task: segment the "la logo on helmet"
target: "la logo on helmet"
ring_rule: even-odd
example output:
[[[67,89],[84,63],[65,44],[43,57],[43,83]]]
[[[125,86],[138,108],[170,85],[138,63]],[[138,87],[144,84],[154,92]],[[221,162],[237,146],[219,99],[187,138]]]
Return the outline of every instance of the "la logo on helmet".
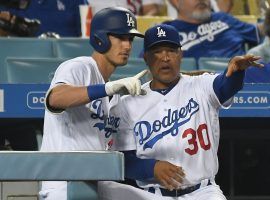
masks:
[[[132,17],[131,17],[129,13],[126,13],[127,17],[127,22],[128,26],[130,26],[134,27],[135,26],[135,22]]]
[[[162,29],[159,27],[157,27],[157,32],[158,30],[157,35],[159,37],[166,37],[166,32]]]

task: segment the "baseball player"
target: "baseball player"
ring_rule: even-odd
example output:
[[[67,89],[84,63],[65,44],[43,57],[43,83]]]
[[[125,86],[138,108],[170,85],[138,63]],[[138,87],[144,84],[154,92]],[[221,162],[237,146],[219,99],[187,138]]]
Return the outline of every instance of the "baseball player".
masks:
[[[91,29],[90,43],[95,50],[91,57],[78,57],[67,61],[61,64],[56,71],[46,96],[46,108],[44,122],[44,134],[41,149],[41,151],[59,151],[82,150],[104,150],[109,148],[112,133],[112,129],[105,128],[108,124],[114,128],[118,125],[116,117],[115,120],[107,120],[109,113],[109,97],[119,93],[135,95],[139,95],[142,93],[140,79],[145,73],[144,71],[133,77],[126,78],[111,82],[107,81],[117,66],[121,66],[127,64],[132,45],[132,41],[135,36],[144,37],[137,30],[136,18],[129,10],[118,7],[102,9],[92,18]],[[66,182],[43,182],[40,194],[42,199],[55,200],[63,200],[67,199],[67,186]]]
[[[125,151],[126,177],[136,179],[138,185],[142,190],[132,190],[134,194],[129,196],[129,200],[133,200],[137,193],[137,199],[149,199],[210,200],[222,200],[226,199],[219,187],[215,182],[215,176],[218,171],[218,162],[217,153],[219,141],[219,117],[218,112],[221,107],[229,107],[232,102],[232,97],[242,88],[245,69],[251,66],[264,67],[256,62],[260,57],[251,55],[237,56],[231,59],[226,70],[220,74],[211,74],[207,73],[196,76],[183,75],[179,73],[182,54],[179,35],[176,29],[169,25],[161,24],[146,30],[144,42],[144,58],[154,79],[141,86],[148,93],[144,96],[132,97],[128,95],[121,97],[121,102],[110,111],[120,117],[119,131],[116,135],[115,145],[120,150]],[[120,192],[115,192],[112,188],[102,191],[121,200]],[[109,199],[105,194],[103,199]]]

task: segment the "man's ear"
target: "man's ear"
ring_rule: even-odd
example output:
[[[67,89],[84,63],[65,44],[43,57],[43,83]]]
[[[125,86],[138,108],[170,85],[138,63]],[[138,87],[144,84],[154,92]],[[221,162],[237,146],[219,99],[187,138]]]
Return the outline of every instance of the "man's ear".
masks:
[[[148,53],[144,52],[143,57],[145,62],[147,66],[149,66],[147,61],[147,57],[146,54]]]

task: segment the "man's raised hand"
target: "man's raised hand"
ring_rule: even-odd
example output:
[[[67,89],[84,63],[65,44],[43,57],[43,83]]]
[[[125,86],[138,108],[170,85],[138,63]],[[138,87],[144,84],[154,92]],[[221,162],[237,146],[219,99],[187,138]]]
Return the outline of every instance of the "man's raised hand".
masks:
[[[141,83],[140,79],[148,73],[148,70],[144,70],[132,77],[125,78],[110,82],[107,82],[105,85],[105,89],[108,96],[112,96],[114,94],[120,94],[125,95],[129,94],[133,96],[138,95],[145,95],[146,93],[146,91],[141,89]]]
[[[228,65],[228,69],[226,74],[226,78],[227,77],[231,76],[234,72],[239,71],[245,70],[246,69],[251,66],[262,68],[260,67],[264,67],[264,65],[257,62],[255,62],[261,59],[261,57],[259,56],[257,56],[249,54],[248,55],[240,56],[236,56],[231,59]]]

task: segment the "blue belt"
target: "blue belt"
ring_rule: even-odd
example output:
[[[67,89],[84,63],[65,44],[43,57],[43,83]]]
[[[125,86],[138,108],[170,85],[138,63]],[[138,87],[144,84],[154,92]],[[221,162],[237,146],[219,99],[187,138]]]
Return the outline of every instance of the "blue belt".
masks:
[[[172,190],[172,191],[162,188],[160,188],[160,189],[162,196],[178,197],[183,195],[188,194],[200,188],[201,184],[200,182],[199,184],[183,189]],[[149,187],[148,192],[155,193],[155,188],[153,187]],[[211,183],[209,179],[208,182],[207,186],[212,184]]]

